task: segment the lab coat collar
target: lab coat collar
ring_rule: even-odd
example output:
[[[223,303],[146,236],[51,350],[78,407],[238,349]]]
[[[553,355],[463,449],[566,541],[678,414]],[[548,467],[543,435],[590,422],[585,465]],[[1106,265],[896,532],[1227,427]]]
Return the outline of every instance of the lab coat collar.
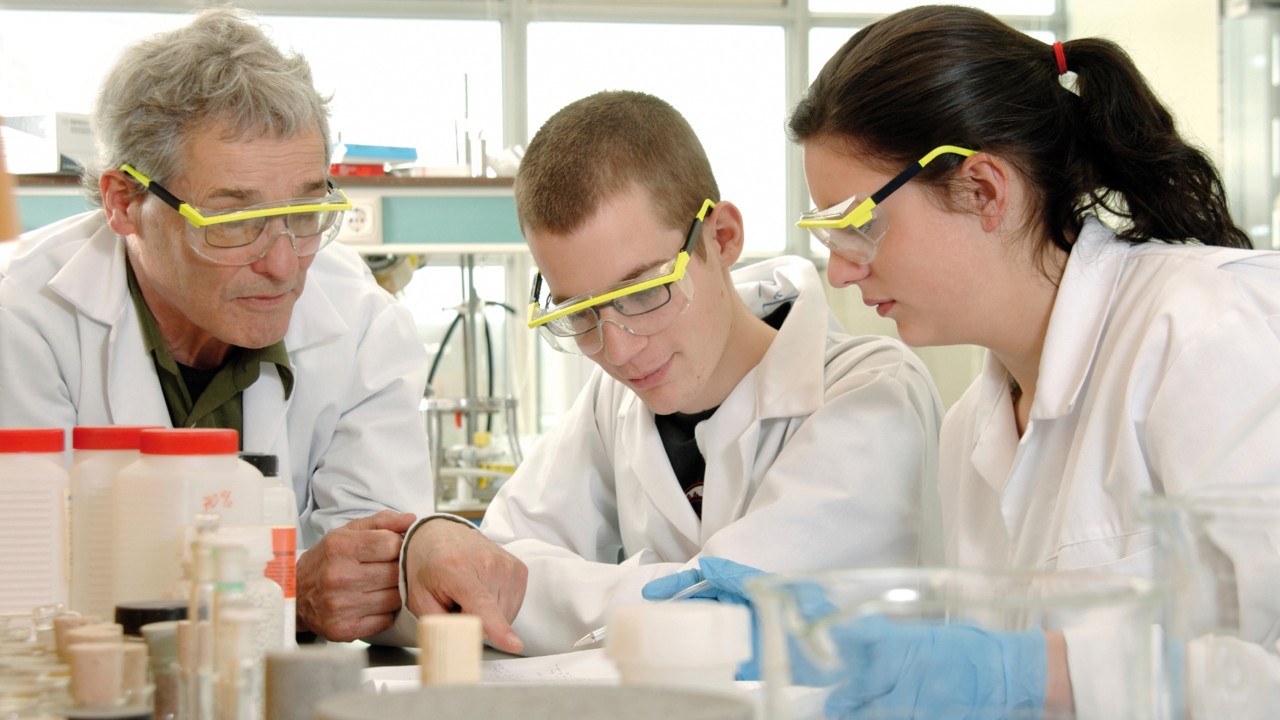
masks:
[[[795,302],[790,313],[759,363],[743,381],[754,383],[756,403],[754,418],[765,419],[808,415],[821,407],[824,397],[824,365],[828,333],[833,330],[842,331],[826,303],[821,281],[813,264],[796,256],[781,256],[736,270],[732,274],[738,294],[756,316],[763,318],[783,303]]]
[[[1064,416],[1071,412],[1090,373],[1120,279],[1128,258],[1130,246],[1118,240],[1110,229],[1095,217],[1088,217],[1072,250],[1058,290],[1042,352],[1031,419],[1055,418]]]
[[[77,245],[65,245],[56,249],[55,253],[74,253],[50,281],[50,288],[77,308],[78,312],[104,325],[115,326],[129,302],[123,241],[103,222],[101,212],[84,217],[84,221],[98,226],[87,241],[76,250]]]

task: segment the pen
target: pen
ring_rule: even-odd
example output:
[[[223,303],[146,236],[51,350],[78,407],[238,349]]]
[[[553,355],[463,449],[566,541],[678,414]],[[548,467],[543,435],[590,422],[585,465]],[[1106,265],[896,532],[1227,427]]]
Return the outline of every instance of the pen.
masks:
[[[687,598],[711,587],[710,583],[704,579],[678,592],[669,598],[661,602],[671,602]],[[596,643],[603,639],[607,634],[607,625],[600,627],[584,636],[573,644],[575,648]]]

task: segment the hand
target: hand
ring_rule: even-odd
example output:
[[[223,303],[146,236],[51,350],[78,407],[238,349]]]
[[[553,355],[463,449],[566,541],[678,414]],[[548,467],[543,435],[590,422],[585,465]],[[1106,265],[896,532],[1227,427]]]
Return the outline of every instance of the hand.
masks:
[[[748,597],[744,582],[749,577],[765,575],[760,570],[725,559],[713,557],[701,557],[699,561],[699,568],[686,570],[651,581],[642,588],[642,596],[649,600],[664,600],[703,580],[709,583],[710,587],[689,597],[711,599],[722,602],[747,606],[751,611],[753,657],[741,665],[737,673],[737,680],[760,680],[759,622],[757,614]]]
[[[1044,634],[1039,630],[1020,632],[990,632],[971,625],[932,626],[898,625],[880,616],[867,616],[832,631],[833,640],[844,663],[844,684],[837,687],[825,703],[828,717],[849,718],[907,717],[952,718],[963,720],[994,720],[998,718],[1040,718],[1044,704],[1046,683],[1046,647]]]
[[[406,575],[409,609],[416,615],[450,612],[457,608],[480,617],[485,634],[495,648],[517,654],[523,650],[523,643],[511,626],[522,604],[527,584],[527,567],[518,559],[485,537],[476,529],[448,519],[434,519],[426,522],[412,534],[407,550]]]
[[[403,534],[415,520],[415,515],[385,510],[374,515],[358,519],[325,534],[321,541],[301,555],[296,566],[298,629],[312,631],[330,640],[349,641],[373,635],[390,627],[401,604],[398,587],[400,552]]]
[[[642,596],[649,600],[664,600],[705,579],[712,586],[690,597],[713,599],[734,604],[750,605],[744,583],[747,578],[762,575],[762,571],[727,559],[712,557],[701,557],[698,569],[690,569],[651,581],[642,588]]]

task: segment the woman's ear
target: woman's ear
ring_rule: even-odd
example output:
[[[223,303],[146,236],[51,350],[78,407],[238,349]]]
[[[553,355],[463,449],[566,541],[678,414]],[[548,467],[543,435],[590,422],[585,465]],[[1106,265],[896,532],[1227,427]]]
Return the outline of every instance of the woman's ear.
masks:
[[[141,221],[141,204],[146,195],[137,195],[137,183],[119,170],[109,170],[102,173],[99,179],[99,188],[107,225],[119,236],[124,237],[138,234]]]
[[[981,217],[983,229],[990,232],[998,228],[1010,205],[1013,179],[1013,171],[1007,162],[997,156],[982,151],[967,158],[961,166],[959,173],[964,194],[963,198],[967,208]]]
[[[702,241],[707,245],[706,250],[708,254],[714,253],[718,256],[720,266],[727,269],[737,262],[743,250],[745,234],[742,216],[739,209],[732,203],[727,201],[719,201],[708,214],[701,230],[703,234]]]

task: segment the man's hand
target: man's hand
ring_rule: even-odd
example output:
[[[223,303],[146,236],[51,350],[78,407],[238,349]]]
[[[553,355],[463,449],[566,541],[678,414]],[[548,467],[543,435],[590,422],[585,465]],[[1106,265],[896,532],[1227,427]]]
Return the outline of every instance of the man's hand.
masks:
[[[435,519],[426,522],[413,533],[407,549],[406,578],[409,596],[407,606],[416,615],[450,612],[456,608],[480,617],[486,636],[497,649],[513,653],[523,651],[523,643],[510,626],[522,604],[527,584],[527,568],[521,561],[485,537],[477,529],[446,519]]]
[[[296,565],[298,630],[310,630],[332,641],[349,641],[373,635],[390,627],[401,604],[398,587],[400,550],[403,535],[416,519],[413,514],[385,510],[368,517],[357,519],[326,534],[319,543],[302,554]]]

